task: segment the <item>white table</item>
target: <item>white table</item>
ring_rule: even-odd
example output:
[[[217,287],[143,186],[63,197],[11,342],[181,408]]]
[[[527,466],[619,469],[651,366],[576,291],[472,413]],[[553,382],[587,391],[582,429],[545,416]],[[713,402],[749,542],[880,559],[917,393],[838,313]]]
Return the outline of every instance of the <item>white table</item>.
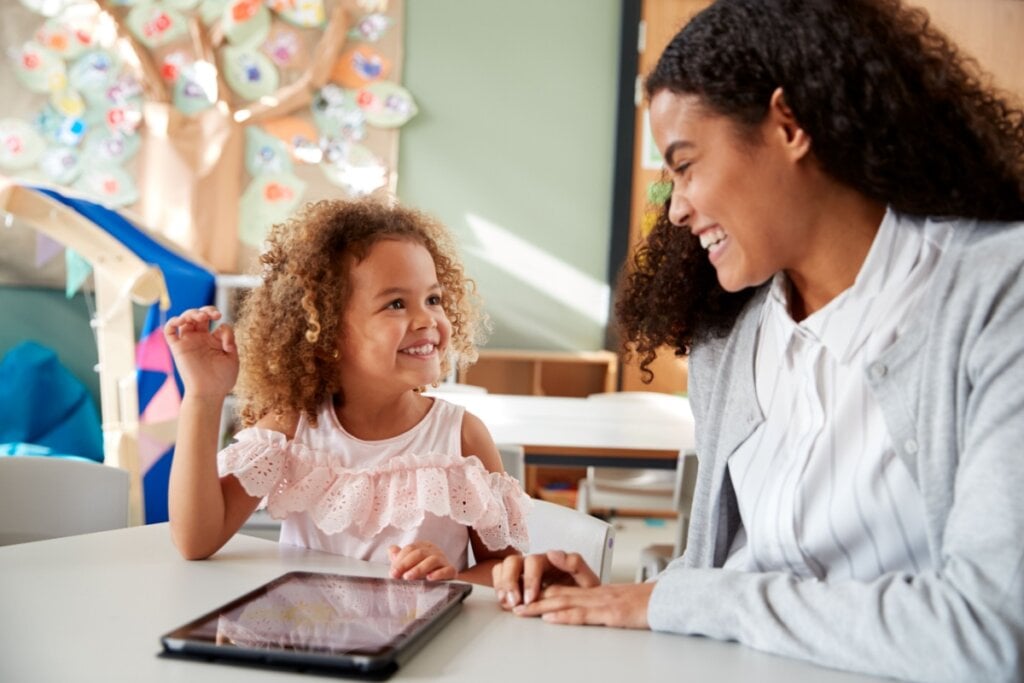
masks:
[[[160,635],[286,571],[299,569],[365,575],[382,575],[381,566],[237,535],[211,561],[189,562],[181,559],[172,545],[166,524],[120,530],[0,548],[0,682],[23,683],[80,681],[106,683],[125,681],[203,683],[324,680],[302,675],[158,658]],[[793,660],[766,655],[735,644],[642,631],[550,625],[536,619],[522,619],[500,611],[489,588],[475,587],[461,614],[402,669],[393,680],[468,682],[607,681],[758,681],[762,683],[835,683],[878,680],[829,670]]]
[[[687,398],[661,394],[640,397],[634,394],[606,395],[601,398],[577,398],[448,392],[437,390],[429,394],[463,406],[482,420],[497,443],[517,444],[524,447],[527,464],[586,466],[591,465],[674,469],[680,450],[694,448],[694,422]]]

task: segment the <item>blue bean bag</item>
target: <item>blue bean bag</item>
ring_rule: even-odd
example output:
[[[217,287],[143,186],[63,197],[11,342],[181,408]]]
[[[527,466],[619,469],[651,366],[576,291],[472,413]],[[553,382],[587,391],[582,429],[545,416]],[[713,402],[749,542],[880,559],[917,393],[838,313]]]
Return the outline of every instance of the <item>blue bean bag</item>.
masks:
[[[48,449],[52,455],[72,455],[99,462],[104,460],[101,424],[96,406],[85,386],[64,367],[53,350],[35,342],[28,341],[11,348],[0,362],[0,416],[0,450],[10,455],[24,453],[34,445]]]

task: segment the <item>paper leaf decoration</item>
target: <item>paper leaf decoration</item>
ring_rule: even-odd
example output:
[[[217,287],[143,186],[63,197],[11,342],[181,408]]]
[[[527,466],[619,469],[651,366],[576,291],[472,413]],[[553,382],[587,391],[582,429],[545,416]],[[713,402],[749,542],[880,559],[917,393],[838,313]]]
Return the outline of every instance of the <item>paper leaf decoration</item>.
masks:
[[[256,46],[263,43],[269,34],[271,25],[271,16],[267,7],[262,4],[261,0],[230,0],[225,6],[222,14],[221,21],[225,37],[233,44],[237,46]]]
[[[214,67],[207,62],[197,61],[183,67],[178,78],[175,82],[172,93],[172,101],[175,108],[184,113],[190,115],[198,113],[212,107],[216,100],[217,92],[216,72]]]
[[[266,174],[254,178],[240,198],[240,237],[245,243],[258,248],[272,225],[286,220],[298,205],[306,189],[306,183],[291,174]]]
[[[348,33],[348,37],[354,39],[369,42],[377,42],[389,28],[393,22],[388,16],[378,13],[363,16]]]
[[[90,106],[98,106],[108,104],[107,91],[116,82],[121,66],[119,62],[113,54],[105,50],[92,50],[81,55],[68,69],[69,86],[79,92]]]
[[[70,185],[79,175],[81,171],[81,157],[78,151],[69,147],[55,147],[47,150],[42,156],[39,166],[50,182],[61,185]]]
[[[74,59],[93,46],[93,38],[96,28],[96,15],[85,15],[77,14],[73,16],[63,16],[47,21],[36,33],[35,38],[36,42],[63,59]]]
[[[35,93],[48,93],[55,90],[60,90],[66,87],[67,79],[64,62],[60,57],[33,41],[28,41],[12,53],[12,57],[15,75],[24,86]]]
[[[187,31],[186,21],[183,15],[171,7],[160,4],[155,5],[145,4],[134,7],[128,14],[126,18],[126,24],[135,37],[147,48],[153,49],[162,47],[185,35]]]
[[[370,84],[357,92],[356,97],[357,104],[364,113],[367,122],[371,125],[381,128],[392,128],[401,126],[414,116],[417,112],[417,108],[411,94],[404,88],[392,82],[386,81],[379,81]]]
[[[46,145],[44,140],[34,128],[26,122],[19,119],[7,118],[0,120],[0,169],[9,170],[23,170],[34,166],[40,159],[45,151]]]
[[[322,153],[317,143],[319,135],[317,129],[309,122],[298,117],[284,117],[264,123],[263,131],[284,143],[291,159],[300,163],[319,163]]]
[[[84,154],[91,164],[98,166],[122,166],[136,155],[141,145],[140,135],[136,134],[125,135],[101,129],[87,134],[84,146]]]
[[[315,93],[311,107],[314,121],[321,135],[330,138],[340,138],[353,141],[362,140],[365,136],[366,115],[358,105],[355,98],[355,91],[347,91],[333,84],[329,84]]]
[[[387,183],[388,173],[387,166],[366,147],[357,143],[343,143],[325,153],[325,160],[320,166],[329,181],[346,190],[350,196],[360,196],[368,194],[382,187]]]
[[[230,89],[245,100],[254,100],[276,92],[279,84],[279,74],[270,59],[262,53],[244,48],[229,47],[223,50],[222,55],[223,75]]]
[[[262,174],[283,173],[291,174],[293,169],[286,144],[279,139],[265,132],[256,126],[248,126],[245,131],[246,141],[246,169],[250,176],[255,177]]]
[[[367,46],[357,46],[344,52],[337,61],[331,75],[331,79],[345,88],[357,89],[388,76],[391,70],[391,62]]]
[[[118,167],[109,167],[94,169],[90,167],[85,169],[79,178],[74,183],[73,187],[95,198],[104,204],[115,207],[126,206],[135,203],[138,199],[138,190],[133,180],[126,171]]]
[[[268,6],[279,16],[293,25],[305,28],[321,27],[325,21],[325,10],[323,0],[267,0]]]

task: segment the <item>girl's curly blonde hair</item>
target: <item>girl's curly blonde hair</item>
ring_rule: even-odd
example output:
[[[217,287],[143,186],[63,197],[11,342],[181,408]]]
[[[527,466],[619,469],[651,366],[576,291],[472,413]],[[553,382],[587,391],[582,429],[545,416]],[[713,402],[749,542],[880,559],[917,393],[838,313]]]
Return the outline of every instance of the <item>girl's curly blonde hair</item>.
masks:
[[[262,283],[243,299],[238,319],[236,333],[240,352],[241,368],[235,392],[239,399],[242,426],[251,426],[269,413],[282,418],[303,413],[315,424],[317,410],[326,398],[340,392],[336,351],[350,291],[348,254],[361,261],[375,242],[387,239],[407,240],[422,244],[432,256],[442,290],[442,306],[452,326],[448,357],[441,359],[442,375],[450,373],[453,359],[461,369],[477,359],[476,347],[486,335],[487,319],[480,310],[474,282],[465,275],[450,234],[439,222],[418,211],[372,199],[351,201],[325,200],[308,204],[288,221],[273,227],[267,239],[267,248],[260,258]]]

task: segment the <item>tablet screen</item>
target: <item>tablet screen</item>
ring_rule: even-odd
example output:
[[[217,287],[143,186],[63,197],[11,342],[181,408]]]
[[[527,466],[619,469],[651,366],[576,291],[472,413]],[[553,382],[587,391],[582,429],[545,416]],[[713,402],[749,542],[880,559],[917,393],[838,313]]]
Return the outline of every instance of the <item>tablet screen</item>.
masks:
[[[166,635],[164,641],[199,644],[206,648],[273,650],[320,655],[354,655],[374,657],[388,653],[429,625],[434,618],[465,597],[472,588],[466,584],[408,581],[303,572],[292,572]]]

